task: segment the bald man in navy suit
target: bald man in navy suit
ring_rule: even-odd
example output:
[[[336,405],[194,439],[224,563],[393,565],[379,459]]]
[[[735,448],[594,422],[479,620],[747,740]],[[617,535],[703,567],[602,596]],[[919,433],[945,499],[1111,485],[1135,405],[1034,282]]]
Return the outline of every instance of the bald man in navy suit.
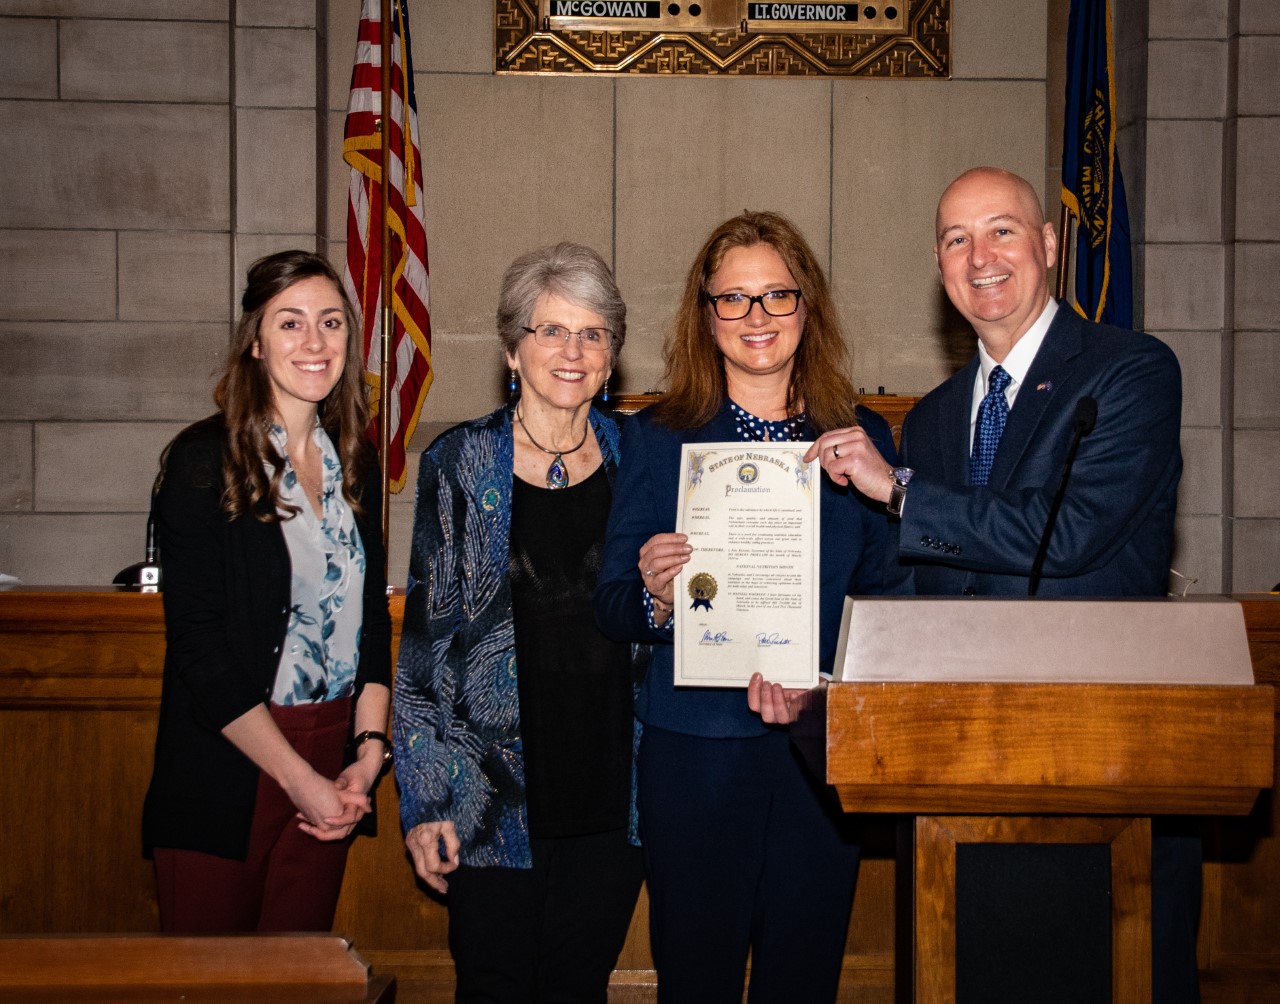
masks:
[[[935,252],[946,294],[978,334],[977,353],[967,366],[920,401],[904,422],[899,468],[888,463],[860,428],[834,430],[823,435],[810,450],[831,477],[883,502],[898,519],[894,547],[900,591],[920,595],[1027,596],[1032,565],[1072,438],[1078,400],[1087,396],[1097,401],[1096,425],[1082,441],[1046,554],[1039,597],[1161,597],[1167,589],[1180,461],[1181,378],[1175,355],[1150,335],[1092,323],[1050,296],[1048,272],[1058,258],[1056,236],[1030,183],[1006,171],[982,166],[966,172],[948,186],[938,205]],[[1195,942],[1200,890],[1200,843],[1196,838],[1162,834],[1153,841],[1154,1001],[1198,1002]],[[791,721],[796,695],[754,680],[748,698],[767,721]],[[1157,823],[1157,833],[1177,830],[1170,823]]]
[[[1036,193],[1023,178],[983,167],[965,173],[948,188],[939,204],[935,252],[947,296],[978,332],[978,354],[960,372],[924,398],[904,422],[900,464],[915,473],[901,489],[898,555],[908,591],[921,595],[1027,595],[1029,574],[1071,439],[1077,402],[1086,395],[1097,402],[1096,427],[1081,443],[1045,558],[1038,596],[1160,597],[1167,593],[1177,487],[1181,473],[1180,434],[1181,382],[1177,360],[1168,346],[1148,335],[1091,323],[1049,296],[1048,270],[1057,260],[1053,225],[1044,222]],[[996,367],[1007,373],[1007,422],[984,484],[974,484],[972,461],[980,406]],[[860,471],[858,444],[842,445],[844,437],[833,431],[819,445],[828,472],[872,479],[888,503],[894,477],[883,460],[870,457]]]

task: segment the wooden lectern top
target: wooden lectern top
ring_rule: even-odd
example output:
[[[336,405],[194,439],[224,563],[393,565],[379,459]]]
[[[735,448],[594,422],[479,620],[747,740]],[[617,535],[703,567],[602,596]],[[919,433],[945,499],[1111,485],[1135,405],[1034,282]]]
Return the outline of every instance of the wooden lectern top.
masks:
[[[837,789],[844,811],[934,814],[1246,814],[1260,790],[1272,786],[1274,695],[1272,687],[1073,684],[923,683],[832,683],[794,725],[792,735],[818,773]]]
[[[1051,599],[894,596],[846,598],[835,665],[836,679],[867,681],[1032,682],[1211,684],[1253,685],[1254,681],[1241,603],[1220,596],[1191,599]]]
[[[791,732],[818,774],[836,787],[846,811],[928,814],[1076,814],[1089,815],[1244,814],[1273,779],[1274,691],[1254,684],[1240,605],[1231,601],[1195,602],[874,598],[848,600],[837,665],[846,677],[818,693]]]

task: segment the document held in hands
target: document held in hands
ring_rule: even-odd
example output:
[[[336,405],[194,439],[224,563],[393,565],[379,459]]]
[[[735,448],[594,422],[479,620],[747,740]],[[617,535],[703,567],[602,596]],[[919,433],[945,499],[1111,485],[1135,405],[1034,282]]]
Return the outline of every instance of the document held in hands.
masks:
[[[793,442],[690,443],[683,446],[676,530],[687,535],[693,553],[675,582],[675,685],[680,686],[745,687],[753,673],[760,672],[767,681],[790,687],[812,687],[818,684],[820,513],[820,466],[802,461],[809,444]]]

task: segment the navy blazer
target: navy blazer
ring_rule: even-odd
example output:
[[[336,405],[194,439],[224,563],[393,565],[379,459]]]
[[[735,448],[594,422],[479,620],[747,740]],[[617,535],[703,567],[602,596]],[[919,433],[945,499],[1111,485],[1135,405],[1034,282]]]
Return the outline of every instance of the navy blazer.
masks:
[[[688,442],[720,442],[740,440],[727,401],[709,423],[694,430],[673,430],[657,422],[647,409],[630,418],[623,427],[620,465],[607,532],[605,553],[595,597],[596,618],[603,632],[616,640],[654,642],[652,660],[637,699],[637,715],[644,724],[682,733],[713,738],[759,736],[771,730],[748,708],[744,689],[674,687],[673,628],[650,628],[643,600],[643,584],[637,565],[640,546],[654,534],[675,531],[681,446]],[[847,486],[836,486],[826,475],[821,476],[820,605],[820,669],[831,671],[845,595],[883,593],[888,527],[883,508]],[[857,417],[882,452],[893,458],[893,440],[883,418],[860,406]],[[816,438],[816,430],[806,429],[805,436]]]
[[[1180,444],[1181,378],[1176,356],[1153,336],[1084,321],[1070,306],[1062,303],[1016,397],[986,486],[969,485],[970,419],[978,358],[919,402],[903,423],[901,463],[915,470],[897,532],[900,569],[894,590],[926,595],[1026,595],[1029,574],[1069,446],[1076,403],[1084,395],[1095,397],[1098,408],[1095,429],[1082,440],[1045,560],[1038,595],[1106,597],[1166,595],[1177,491],[1182,467]]]

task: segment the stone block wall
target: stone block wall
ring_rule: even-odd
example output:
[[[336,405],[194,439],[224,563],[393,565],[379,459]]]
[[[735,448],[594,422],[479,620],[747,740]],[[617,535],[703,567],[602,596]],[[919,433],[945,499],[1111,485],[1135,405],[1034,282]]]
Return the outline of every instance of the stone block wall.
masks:
[[[146,510],[161,448],[181,426],[212,411],[211,390],[227,341],[239,280],[252,258],[287,246],[317,248],[324,158],[318,155],[325,118],[315,96],[325,40],[314,0],[236,3],[225,0],[9,0],[0,7],[0,128],[14,152],[0,197],[0,267],[8,293],[0,306],[0,570],[34,584],[102,584],[143,554]]]
[[[1280,53],[1280,8],[1266,0],[1117,0],[1116,30],[1123,132],[1122,146],[1135,238],[1135,297],[1143,306],[1138,322],[1170,344],[1179,355],[1184,377],[1183,440],[1185,471],[1179,499],[1178,538],[1173,567],[1197,580],[1193,592],[1266,590],[1280,578],[1280,374],[1280,302],[1275,294],[1280,230],[1275,163],[1280,154],[1280,88],[1274,76]]]
[[[0,273],[10,279],[0,309],[0,570],[36,584],[99,584],[141,555],[147,497],[160,447],[180,426],[212,410],[210,396],[246,266],[262,253],[302,245],[343,261],[348,176],[340,145],[359,5],[355,0],[5,0],[0,5],[0,125],[13,153],[0,194]],[[1064,12],[1048,0],[957,0],[953,5],[953,79],[946,81],[501,76],[492,72],[493,5],[485,0],[413,2],[415,80],[423,147],[436,377],[414,444],[502,402],[506,380],[492,321],[499,278],[508,261],[531,247],[569,237],[595,246],[614,266],[629,307],[629,337],[614,389],[638,393],[659,383],[662,339],[689,261],[712,226],[746,207],[781,209],[800,223],[829,271],[854,352],[854,384],[914,395],[932,387],[972,352],[972,337],[944,299],[932,256],[932,219],[937,196],[949,178],[973,163],[1000,163],[1043,183],[1047,206],[1057,211]],[[1141,103],[1121,103],[1125,166],[1136,234],[1137,297],[1148,325],[1175,346],[1187,376],[1184,445],[1188,461],[1177,557],[1204,591],[1267,586],[1278,577],[1275,453],[1280,433],[1275,204],[1277,15],[1267,0],[1115,0],[1121,90],[1141,89]],[[413,487],[392,500],[391,581],[404,582]]]
[[[339,153],[359,4],[353,0],[8,0],[0,8],[0,127],[19,156],[0,193],[0,270],[11,279],[0,322],[0,570],[36,584],[94,584],[141,556],[147,499],[159,448],[182,425],[206,413],[244,269],[260,254],[295,245],[343,259],[348,173]],[[592,244],[612,262],[630,306],[630,336],[614,389],[637,392],[655,387],[661,374],[661,340],[689,259],[713,225],[746,207],[779,209],[799,221],[830,271],[855,351],[855,382],[915,394],[940,380],[957,360],[955,317],[944,306],[930,251],[934,201],[948,178],[974,162],[1000,162],[1035,179],[1046,178],[1046,0],[968,0],[955,6],[952,81],[878,81],[496,76],[492,71],[493,4],[476,0],[433,0],[412,5],[417,93],[424,153],[436,375],[415,447],[446,426],[494,407],[503,399],[505,379],[492,323],[499,277],[509,260],[533,246],[569,237]],[[392,500],[392,581],[404,581],[412,489]]]
[[[493,324],[500,274],[514,257],[532,247],[566,238],[592,244],[613,266],[629,308],[627,342],[613,386],[625,392],[644,392],[660,384],[662,340],[691,260],[712,227],[746,208],[780,210],[796,220],[827,267],[853,350],[854,385],[908,394],[924,392],[953,370],[958,348],[972,352],[972,335],[957,336],[958,318],[945,304],[933,257],[933,220],[938,194],[953,176],[974,163],[1002,163],[1036,181],[1045,177],[1049,6],[1046,0],[964,0],[953,5],[953,77],[950,81],[510,76],[493,74],[492,4],[467,0],[437,0],[412,7],[417,95],[423,140],[436,381],[426,401],[416,443],[423,445],[444,427],[497,406],[505,397],[506,376]],[[341,128],[351,56],[340,40],[354,36],[356,11],[330,3],[328,25],[331,128]],[[392,501],[392,580],[403,582],[413,499],[410,489]],[[345,209],[347,176],[330,174],[329,219],[338,224]],[[330,231],[336,256],[343,236],[339,225]]]
[[[1233,299],[1234,339],[1230,386],[1232,401],[1232,542],[1233,582],[1241,589],[1267,589],[1280,581],[1280,281],[1280,173],[1280,73],[1280,5],[1263,0],[1241,0],[1238,12],[1234,149],[1227,150],[1235,165],[1234,245],[1228,251],[1234,261],[1228,295]]]

